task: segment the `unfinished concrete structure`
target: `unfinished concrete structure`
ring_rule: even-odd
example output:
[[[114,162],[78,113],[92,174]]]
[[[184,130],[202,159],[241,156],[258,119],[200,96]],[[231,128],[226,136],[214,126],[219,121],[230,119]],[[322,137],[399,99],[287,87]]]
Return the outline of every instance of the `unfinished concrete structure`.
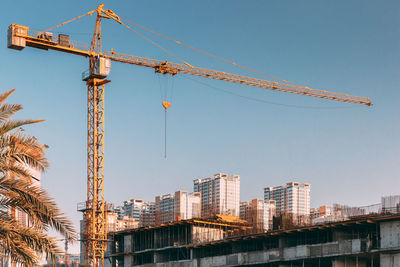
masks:
[[[388,267],[400,265],[400,214],[381,215],[357,217],[349,220],[318,225],[308,226],[256,234],[246,234],[248,228],[222,223],[220,225],[192,220],[184,221],[153,228],[145,228],[115,233],[109,247],[106,263],[109,266],[155,266],[159,267],[168,266],[249,266],[330,266],[334,267],[343,266],[349,267],[354,266],[364,267],[383,266]],[[207,227],[211,230],[198,239],[198,233]]]

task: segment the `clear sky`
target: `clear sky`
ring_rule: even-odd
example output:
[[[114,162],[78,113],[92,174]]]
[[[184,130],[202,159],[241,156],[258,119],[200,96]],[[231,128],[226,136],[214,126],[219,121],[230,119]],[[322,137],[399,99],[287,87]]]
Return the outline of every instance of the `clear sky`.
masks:
[[[150,201],[157,195],[193,189],[193,179],[211,176],[219,172],[241,175],[241,200],[263,197],[263,188],[295,181],[312,183],[311,206],[336,203],[361,206],[379,202],[382,195],[400,194],[400,120],[399,116],[400,54],[400,2],[396,0],[376,1],[363,0],[313,1],[241,1],[231,0],[175,1],[104,1],[106,7],[124,18],[192,46],[268,74],[313,88],[370,97],[375,106],[368,107],[270,91],[258,88],[181,75],[174,76],[172,105],[168,115],[168,158],[163,158],[164,120],[159,86],[172,80],[153,73],[151,69],[113,62],[106,91],[106,200],[118,204],[130,198],[140,198]],[[88,60],[78,56],[29,48],[22,51],[9,50],[5,45],[8,24],[16,23],[43,30],[96,8],[98,1],[49,1],[1,0],[0,37],[0,87],[2,91],[18,88],[9,101],[23,104],[25,108],[17,118],[45,118],[46,122],[25,129],[49,146],[48,152],[51,168],[42,178],[42,184],[77,225],[81,216],[76,210],[76,204],[86,199],[86,88],[80,73],[88,68]],[[156,47],[114,22],[104,20],[103,25],[103,51],[113,48],[118,52],[170,61],[177,61]],[[192,65],[261,78],[265,77],[232,66],[141,31]],[[72,39],[90,43],[95,17],[86,17],[54,31],[70,34]]]

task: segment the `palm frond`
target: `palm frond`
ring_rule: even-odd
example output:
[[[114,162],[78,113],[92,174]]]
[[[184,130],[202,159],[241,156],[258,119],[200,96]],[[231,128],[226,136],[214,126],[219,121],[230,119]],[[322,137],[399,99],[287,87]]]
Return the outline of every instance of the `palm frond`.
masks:
[[[16,128],[26,125],[36,123],[42,122],[45,120],[15,120],[11,121],[3,122],[0,126],[0,135],[2,135]]]
[[[18,177],[18,178],[27,180],[32,182],[32,179],[31,172],[21,164],[18,165],[14,164],[9,164],[5,163],[4,165],[2,164],[3,162],[4,161],[0,160],[0,173],[3,173],[5,176],[10,177]]]
[[[60,233],[67,239],[72,240],[76,240],[77,236],[72,224],[59,209],[56,204],[44,189],[30,184],[22,180],[14,180],[3,177],[0,180],[0,194],[1,194],[10,199],[9,205],[13,205],[14,202],[19,204],[14,206],[19,208],[25,212],[31,217],[45,225],[47,225]],[[18,203],[18,198],[20,199]]]
[[[22,109],[23,109],[22,105],[16,104],[5,104],[0,107],[0,122],[4,122],[9,118],[15,114],[17,112]]]
[[[30,167],[41,171],[45,171],[49,165],[45,156],[45,147],[39,143],[35,137],[27,136],[23,134],[6,134],[1,136],[0,137],[0,162],[6,162],[24,164]]]
[[[12,89],[4,93],[0,94],[0,105],[13,93],[14,93],[16,89],[14,89],[16,88]]]
[[[38,266],[39,255],[44,254],[48,257],[54,258],[60,251],[56,244],[55,239],[46,235],[47,230],[52,229],[57,231],[68,240],[73,241],[77,239],[77,235],[70,220],[68,220],[45,190],[32,184],[32,170],[45,171],[49,165],[45,153],[46,146],[39,143],[35,137],[14,130],[22,126],[40,122],[44,120],[9,120],[15,113],[22,109],[22,105],[3,103],[16,89],[0,94],[0,249],[10,256],[11,260],[24,266]],[[12,217],[12,213],[8,211],[14,209],[26,213],[30,222],[29,228],[22,225]]]
[[[28,266],[36,266],[39,254],[44,254],[48,257],[53,257],[56,255],[61,253],[61,251],[58,247],[54,238],[47,237],[45,233],[42,231],[23,226],[17,221],[11,218],[9,214],[2,212],[0,215],[0,239],[5,241],[4,244],[6,252],[10,254],[13,257],[15,262],[23,263]]]

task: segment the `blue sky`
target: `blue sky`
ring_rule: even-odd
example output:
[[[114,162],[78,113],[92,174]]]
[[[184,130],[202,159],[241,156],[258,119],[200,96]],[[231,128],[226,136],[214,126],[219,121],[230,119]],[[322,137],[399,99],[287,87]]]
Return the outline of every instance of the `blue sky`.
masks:
[[[263,197],[263,187],[280,185],[289,181],[312,183],[312,207],[333,203],[345,203],[351,205],[366,205],[379,202],[382,195],[399,194],[400,108],[399,104],[400,36],[399,1],[266,1],[207,0],[203,1],[104,1],[106,8],[129,20],[187,44],[270,75],[313,88],[370,97],[375,106],[368,107],[270,91],[258,88],[181,75],[174,76],[172,105],[168,115],[168,158],[163,157],[164,124],[159,85],[167,82],[165,77],[158,77],[152,70],[113,62],[106,94],[106,200],[116,203],[132,198],[153,200],[156,195],[169,193],[181,189],[192,190],[192,179],[211,176],[219,172],[241,175],[241,200]],[[0,55],[1,91],[18,88],[9,102],[22,103],[25,108],[17,117],[47,119],[43,124],[26,127],[27,131],[49,146],[48,152],[51,168],[43,177],[42,183],[77,225],[81,215],[76,210],[76,203],[86,200],[86,87],[79,77],[88,67],[88,60],[78,56],[29,48],[22,51],[9,50],[6,46],[6,32],[9,24],[16,23],[43,30],[96,8],[98,1],[16,1],[2,0],[0,10],[6,10],[0,18]],[[103,21],[103,51],[113,48],[118,52],[164,60],[177,61],[156,47],[112,21]],[[265,77],[232,66],[140,31],[192,65],[261,78]],[[70,34],[71,39],[90,43],[95,17],[86,17],[54,31]],[[300,106],[292,107],[271,104],[266,102]]]

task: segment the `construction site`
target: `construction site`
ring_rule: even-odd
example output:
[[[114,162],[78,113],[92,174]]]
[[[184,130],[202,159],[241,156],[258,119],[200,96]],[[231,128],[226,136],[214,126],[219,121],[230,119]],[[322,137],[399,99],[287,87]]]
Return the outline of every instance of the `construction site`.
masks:
[[[256,227],[234,216],[215,214],[206,218],[178,219],[172,222],[126,230],[116,231],[114,226],[107,225],[107,217],[110,209],[104,195],[105,189],[104,153],[105,127],[105,88],[111,81],[107,79],[111,69],[111,61],[151,69],[158,75],[173,77],[177,75],[188,75],[266,89],[272,91],[294,94],[356,105],[373,106],[369,97],[362,97],[316,89],[282,80],[210,54],[135,24],[121,17],[101,4],[95,9],[45,30],[33,30],[28,26],[17,24],[11,24],[8,29],[8,49],[22,50],[28,47],[59,52],[89,58],[89,69],[81,74],[87,90],[87,197],[85,202],[78,205],[78,211],[83,213],[81,240],[81,248],[84,253],[81,263],[93,266],[155,266],[159,267],[176,266],[188,267],[223,266],[253,266],[288,267],[320,266],[349,267],[400,266],[400,214],[398,210],[380,210],[376,212],[366,212],[359,209],[342,220],[325,221],[317,224],[312,223],[312,217],[300,217],[292,218],[290,214],[282,214],[275,216],[272,229],[267,231],[261,227]],[[103,52],[102,45],[102,21],[106,19],[112,21],[134,33],[156,46],[180,62],[174,63],[162,60],[120,53],[113,49]],[[273,81],[266,80],[193,66],[187,62],[136,31],[135,26],[178,45],[183,46],[247,71],[270,77]],[[92,16],[96,18],[95,26],[90,46],[70,39],[70,35],[54,32],[55,29],[80,19],[86,16]],[[163,97],[161,102],[165,118],[165,159],[166,157],[167,116],[171,103],[169,98]]]
[[[275,230],[261,233],[251,233],[252,229],[240,223],[236,224],[219,218],[213,221],[188,220],[162,225],[158,227],[148,227],[117,232],[111,234],[108,250],[105,260],[105,266],[182,266],[189,267],[196,266],[200,267],[213,266],[271,266],[278,267],[331,266],[336,267],[341,266],[354,267],[395,266],[400,262],[400,213],[385,213],[359,216],[343,221],[306,226],[298,226],[288,229]]]

